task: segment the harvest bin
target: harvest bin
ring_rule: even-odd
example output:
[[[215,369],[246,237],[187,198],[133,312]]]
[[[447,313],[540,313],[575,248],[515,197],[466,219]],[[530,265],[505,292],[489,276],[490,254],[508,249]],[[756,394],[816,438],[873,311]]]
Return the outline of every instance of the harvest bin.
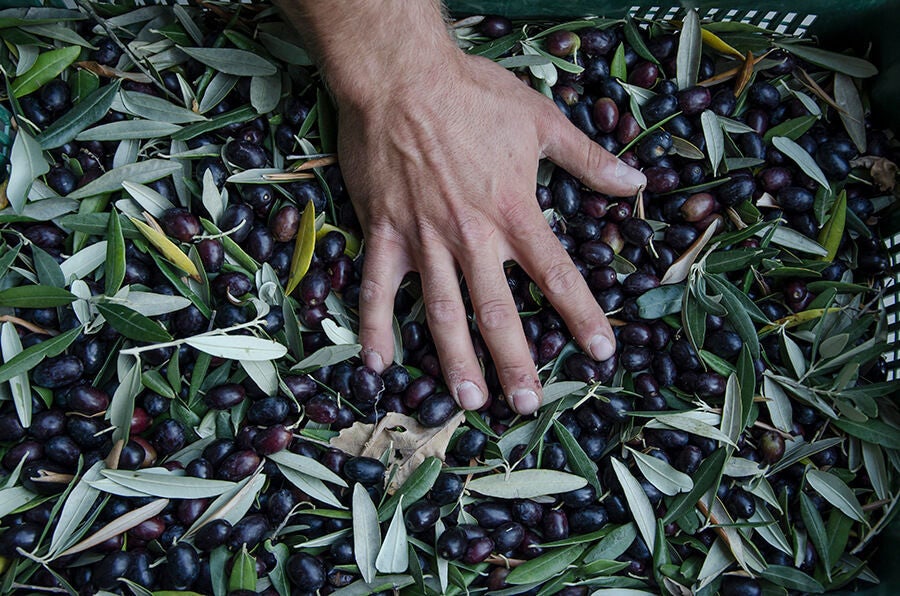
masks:
[[[720,0],[712,2],[697,0],[680,3],[664,0],[641,6],[606,0],[577,0],[566,2],[549,2],[545,0],[444,0],[453,17],[492,14],[502,15],[514,20],[566,20],[592,15],[617,18],[629,15],[636,18],[679,20],[685,15],[685,7],[697,9],[701,20],[736,21],[753,24],[779,33],[817,37],[823,47],[839,50],[852,47],[856,55],[865,56],[879,68],[879,74],[872,82],[870,96],[877,123],[900,133],[900,4],[895,0],[801,0],[787,3],[773,0]],[[896,208],[882,220],[883,234],[893,265],[886,283],[888,288],[884,300],[887,315],[889,350],[886,354],[889,380],[893,380],[900,390],[900,253],[900,209]],[[900,524],[895,521],[881,535],[882,546],[870,565],[881,580],[881,584],[859,592],[836,592],[847,594],[896,594],[900,589],[900,573],[892,549],[900,545]],[[75,9],[74,0],[0,0],[0,8],[49,5]],[[172,4],[173,0],[137,0],[135,4]],[[187,4],[186,0],[174,0],[180,4]]]

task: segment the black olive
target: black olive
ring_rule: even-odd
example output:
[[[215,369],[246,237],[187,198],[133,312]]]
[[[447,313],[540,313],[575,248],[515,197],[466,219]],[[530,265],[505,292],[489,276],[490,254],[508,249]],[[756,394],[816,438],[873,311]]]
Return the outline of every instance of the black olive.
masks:
[[[704,344],[706,349],[716,355],[726,359],[731,359],[736,357],[740,352],[743,346],[743,342],[739,334],[726,330],[719,330],[707,335]]]
[[[749,577],[728,574],[723,576],[721,587],[721,592],[722,596],[762,596],[762,588],[758,581]]]
[[[197,579],[200,569],[200,560],[196,551],[191,545],[182,542],[170,548],[167,553],[166,558],[166,576],[169,583],[177,590],[185,590],[191,587]]]
[[[159,424],[156,428],[151,438],[150,442],[156,450],[159,455],[168,455],[179,450],[184,446],[186,441],[185,430],[182,424],[176,420],[172,419],[167,419]]]
[[[779,206],[787,212],[794,213],[799,213],[806,212],[812,209],[815,198],[813,194],[804,188],[796,187],[789,187],[779,190],[776,196]]]
[[[741,489],[736,487],[730,490],[727,495],[725,500],[725,504],[731,514],[738,518],[746,519],[752,516],[755,512],[756,508],[753,496]]]
[[[576,534],[592,532],[600,529],[608,522],[609,517],[605,507],[598,505],[591,505],[572,511],[568,516],[568,520],[571,531]]]
[[[443,472],[438,476],[429,493],[429,498],[434,502],[441,506],[456,502],[462,493],[464,487],[463,482],[458,475],[447,472]]]
[[[235,406],[244,401],[246,394],[244,387],[235,383],[230,383],[213,387],[208,391],[204,397],[204,402],[211,408],[224,410]]]
[[[288,576],[292,584],[293,584],[305,592],[314,593],[325,585],[326,576],[325,571],[325,567],[319,559],[307,553],[298,553],[291,556],[288,560],[286,565]]]
[[[233,482],[241,480],[249,476],[255,472],[259,465],[261,460],[258,454],[251,450],[241,450],[233,453],[227,456],[218,467],[216,474],[216,478]]]
[[[482,528],[489,529],[494,529],[508,522],[513,521],[511,511],[504,503],[494,502],[483,502],[474,506],[470,512]]]
[[[111,552],[94,565],[92,576],[92,586],[98,590],[111,590],[116,588],[118,583],[118,578],[125,576],[131,564],[131,554],[126,552]]]
[[[258,514],[246,516],[233,526],[226,541],[228,548],[233,551],[240,550],[245,544],[248,550],[261,543],[269,529],[269,524],[267,519],[264,515]]]
[[[428,500],[421,500],[412,504],[406,509],[405,516],[405,520],[407,529],[414,533],[422,532],[432,527],[437,522],[440,517],[440,509],[438,505]]]
[[[448,560],[458,560],[465,554],[468,541],[465,530],[458,527],[454,527],[446,530],[438,538],[436,544],[437,551],[440,556]]]
[[[243,169],[264,168],[268,160],[266,153],[262,146],[243,140],[234,140],[226,146],[225,153],[226,159],[233,164]]]
[[[674,95],[664,94],[659,94],[647,100],[641,108],[641,112],[645,119],[648,125],[655,124],[675,113],[679,108],[679,101]]]
[[[427,397],[421,404],[418,413],[418,418],[421,424],[428,427],[438,427],[443,425],[449,421],[458,410],[456,403],[452,397],[447,393],[439,393]]]
[[[83,372],[83,365],[80,359],[75,356],[60,356],[52,358],[48,358],[37,365],[32,374],[32,379],[36,385],[52,389],[57,389],[71,384],[81,379]]]
[[[343,465],[343,474],[346,479],[351,482],[358,482],[365,486],[371,486],[379,484],[383,482],[385,471],[385,466],[379,460],[368,457],[350,457]]]
[[[723,206],[728,207],[735,205],[751,198],[756,188],[755,180],[752,177],[738,176],[714,189],[719,201]]]
[[[290,413],[290,404],[285,398],[279,397],[268,397],[261,400],[254,402],[247,411],[247,421],[251,424],[263,426],[269,426],[282,423],[287,418]]]

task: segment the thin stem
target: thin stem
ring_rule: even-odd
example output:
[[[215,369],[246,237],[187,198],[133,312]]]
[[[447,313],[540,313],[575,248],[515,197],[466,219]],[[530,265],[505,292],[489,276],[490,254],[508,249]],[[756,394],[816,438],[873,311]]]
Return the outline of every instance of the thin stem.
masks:
[[[163,348],[174,347],[178,347],[193,339],[200,337],[208,337],[228,335],[230,332],[244,329],[253,328],[267,325],[263,319],[254,319],[254,320],[223,329],[220,329],[204,333],[187,338],[143,346],[137,346],[120,351],[120,354],[133,355],[137,355],[143,352]]]

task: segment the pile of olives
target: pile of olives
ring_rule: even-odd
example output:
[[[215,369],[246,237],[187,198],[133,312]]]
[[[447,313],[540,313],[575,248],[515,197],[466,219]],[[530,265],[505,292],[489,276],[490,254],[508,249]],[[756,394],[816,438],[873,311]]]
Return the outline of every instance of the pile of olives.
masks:
[[[678,502],[632,453],[636,451],[698,483],[717,461],[714,497],[771,571],[751,574],[729,559],[701,591],[758,595],[792,572],[791,591],[847,583],[857,577],[823,558],[810,524],[818,518],[846,536],[854,522],[806,478],[809,470],[831,471],[878,520],[883,502],[857,451],[866,438],[840,425],[801,390],[785,393],[789,424],[772,414],[768,385],[774,377],[821,360],[813,325],[835,304],[859,310],[861,322],[891,267],[879,223],[889,202],[857,157],[898,161],[898,145],[868,117],[862,154],[833,107],[796,90],[800,71],[827,87],[830,71],[780,48],[770,52],[744,86],[715,76],[734,64],[710,48],[701,53],[697,85],[676,85],[680,33],[672,23],[637,24],[602,19],[536,36],[543,28],[492,16],[456,32],[464,45],[510,42],[504,56],[519,53],[524,42],[575,68],[561,68],[552,87],[526,66],[515,69],[523,82],[545,92],[584,134],[648,176],[639,197],[615,198],[590,190],[559,167],[538,181],[535,198],[601,307],[613,319],[618,353],[599,363],[578,350],[565,323],[515,264],[506,269],[531,352],[547,386],[572,381],[573,391],[524,421],[506,403],[493,363],[474,324],[471,332],[490,390],[489,400],[449,435],[440,472],[401,503],[411,557],[403,594],[438,593],[450,570],[448,592],[587,595],[597,586],[663,590],[662,579],[691,588],[708,554],[723,545],[723,519],[707,525],[692,505],[676,520],[666,517]],[[167,204],[154,219],[166,237],[203,267],[200,283],[173,274],[154,246],[113,207],[130,197],[124,190],[89,198],[77,211],[43,221],[12,216],[0,224],[3,251],[17,250],[16,272],[0,270],[1,287],[54,284],[48,270],[102,239],[110,217],[121,217],[124,241],[124,288],[192,300],[184,308],[148,317],[174,339],[160,344],[136,340],[111,323],[87,328],[72,305],[0,308],[25,350],[79,327],[82,331],[65,349],[42,358],[26,372],[33,390],[27,425],[13,399],[0,402],[0,463],[13,485],[38,496],[0,518],[0,571],[6,586],[78,593],[184,590],[207,594],[329,594],[361,580],[352,487],[359,483],[378,507],[391,495],[392,457],[352,455],[329,445],[329,438],[377,423],[390,413],[406,415],[427,429],[444,428],[459,411],[444,384],[414,279],[403,285],[394,303],[403,360],[378,374],[353,355],[301,369],[295,364],[334,345],[334,328],[354,325],[362,269],[361,232],[336,163],[284,179],[234,180],[234,174],[277,167],[326,143],[320,117],[329,105],[313,67],[280,64],[284,69],[283,97],[273,113],[253,112],[250,77],[241,77],[204,115],[215,123],[185,138],[178,159],[187,168],[183,181],[167,175],[145,184]],[[238,520],[221,514],[192,530],[216,497],[171,498],[159,512],[80,552],[43,560],[69,490],[98,461],[105,468],[180,474],[184,478],[249,484],[261,473],[266,477]],[[688,331],[681,308],[654,311],[648,297],[662,295],[673,267],[692,271],[678,280],[691,296],[701,255],[747,254],[746,263],[710,273],[709,290],[725,284],[760,312],[749,332],[730,310],[705,304]],[[41,180],[51,195],[65,197],[120,166],[123,140],[79,141],[74,138],[44,152],[53,163]],[[275,363],[277,390],[265,391],[237,362],[203,353],[183,340],[218,330],[240,336],[253,334],[291,347],[288,355]],[[800,237],[823,244],[823,191],[815,175],[771,142],[787,129],[778,125],[814,116],[794,140],[843,198],[848,222],[838,245],[823,260],[797,249]],[[527,498],[491,499],[466,488],[469,480],[505,471],[557,471],[586,478],[581,488]],[[731,445],[683,424],[647,424],[656,417],[698,410],[724,416],[733,372],[752,387],[748,422]],[[74,67],[6,106],[39,134],[77,106]],[[185,86],[210,85],[211,68],[187,56],[146,83],[142,77],[100,78],[98,84],[177,103]],[[116,358],[128,348],[138,348],[143,375],[125,441],[116,441],[111,406],[120,387]],[[84,538],[158,498],[104,492],[82,517]],[[88,20],[75,20],[71,29],[92,42],[82,59],[110,70],[134,67],[119,45]],[[306,458],[347,485],[324,484],[328,499],[298,486],[271,456],[283,452]],[[636,527],[635,501],[610,462],[625,462],[660,525],[655,548]],[[841,388],[886,387],[888,365],[877,353],[860,349],[862,359]],[[283,295],[296,273],[304,210],[309,204],[325,221],[294,292]],[[584,545],[566,566],[530,585],[510,575],[531,560]],[[219,34],[234,7],[191,10],[210,47],[239,43]],[[709,162],[704,113],[723,120],[728,142],[719,172]],[[137,159],[168,155],[168,139],[145,139]],[[107,292],[99,264],[81,279],[95,298]],[[256,576],[251,586],[225,583],[249,557]],[[863,324],[847,332],[846,351],[863,345],[874,332]],[[204,178],[225,198],[221,215],[210,212]],[[129,110],[113,105],[95,124],[128,121]],[[795,539],[785,550],[771,533],[753,531],[774,524]],[[793,245],[778,244],[768,229],[790,229]],[[889,486],[896,487],[893,465],[877,450]],[[821,446],[780,466],[800,444]],[[160,36],[187,36],[174,18]],[[860,402],[859,409],[895,434],[897,430]],[[276,295],[262,291],[267,279],[280,287]],[[761,233],[733,236],[757,224]]]

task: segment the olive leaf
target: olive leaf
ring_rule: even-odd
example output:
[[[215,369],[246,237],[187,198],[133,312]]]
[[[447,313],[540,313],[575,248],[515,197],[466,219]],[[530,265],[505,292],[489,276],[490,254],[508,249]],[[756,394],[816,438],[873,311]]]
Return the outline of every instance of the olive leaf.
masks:
[[[414,503],[425,496],[434,484],[441,471],[441,459],[432,456],[425,459],[423,463],[416,468],[402,484],[398,490],[379,507],[379,522],[386,521],[394,510],[399,508],[400,499],[405,498],[409,501]]]
[[[80,250],[68,258],[60,264],[60,269],[66,281],[66,284],[70,284],[75,280],[84,278],[103,264],[106,258],[107,242],[104,240],[88,246]]]
[[[868,525],[865,515],[854,493],[843,481],[834,474],[813,469],[808,469],[805,478],[807,483],[827,501],[849,517]]]
[[[605,560],[616,559],[626,552],[637,536],[637,529],[633,521],[619,526],[611,531],[586,553],[583,561],[586,565],[599,560]]]
[[[113,441],[127,440],[130,432],[131,423],[134,411],[135,399],[141,390],[141,364],[139,358],[134,358],[134,362],[124,372],[119,375],[120,382],[113,395],[106,413],[106,417],[115,429],[112,436]],[[118,368],[122,371],[127,365],[128,357],[120,354],[118,360]]]
[[[708,226],[702,235],[696,239],[686,251],[668,268],[660,281],[660,285],[674,284],[682,282],[687,278],[691,268],[702,251],[710,241],[718,229],[719,226],[718,219]]]
[[[122,232],[121,222],[117,212],[112,210],[108,219],[107,234],[107,245],[104,278],[106,295],[111,296],[117,292],[124,280],[126,272],[126,261],[124,236]]]
[[[708,109],[702,112],[700,118],[704,137],[714,177],[718,173],[718,169],[724,156],[724,135],[719,119],[715,113]]]
[[[95,306],[113,328],[127,338],[140,341],[159,342],[166,342],[172,340],[172,336],[159,324],[146,316],[142,315],[123,305],[112,303],[97,302]]]
[[[676,81],[679,89],[683,90],[696,85],[699,72],[702,44],[702,36],[699,17],[696,10],[689,8],[684,18],[680,35],[676,57]]]
[[[277,73],[269,76],[254,76],[251,80],[250,94],[251,104],[260,114],[268,113],[276,108],[281,97],[282,89],[282,79],[280,74]]]
[[[49,171],[50,164],[44,156],[39,143],[22,128],[18,128],[10,155],[10,172],[6,187],[6,196],[14,212],[21,213],[24,207],[33,183],[36,179]]]
[[[57,554],[55,558],[63,557],[83,552],[112,538],[120,535],[143,522],[161,513],[169,503],[169,499],[157,499],[143,506],[124,514],[102,527],[96,532],[87,538],[67,549]]]
[[[160,159],[150,159],[120,166],[108,171],[96,179],[69,194],[67,198],[80,199],[120,191],[125,181],[144,184],[155,181],[177,172],[182,168],[178,162]]]
[[[295,244],[295,249],[291,263],[289,276],[284,295],[290,295],[308,271],[312,258],[315,245],[315,213],[313,202],[309,201],[304,209],[300,222]]]
[[[627,66],[625,60],[625,48],[623,43],[620,43],[617,48],[610,63],[610,75],[615,78],[621,81],[627,80]]]
[[[69,46],[48,51],[40,54],[28,70],[13,80],[10,89],[13,96],[19,98],[38,90],[45,84],[54,79],[78,58],[82,48],[76,46]]]
[[[275,360],[284,356],[287,352],[287,347],[275,341],[249,336],[225,335],[206,335],[204,336],[196,336],[183,340],[190,346],[216,357],[234,360]]]
[[[682,310],[682,306],[684,294],[684,287],[675,283],[658,287],[650,290],[639,296],[636,301],[638,308],[640,317],[647,319],[658,319],[671,314],[676,314]]]
[[[100,494],[98,490],[91,486],[89,483],[100,478],[100,471],[104,466],[104,462],[98,461],[84,473],[82,477],[69,493],[62,508],[51,538],[48,554],[51,557],[61,550],[66,548],[81,537],[88,528],[83,528],[82,532],[77,531],[79,526],[89,513]]]
[[[614,458],[610,460],[615,474],[623,490],[625,497],[640,533],[648,548],[652,551],[655,545],[656,537],[656,526],[654,510],[647,496],[639,483],[624,464]]]
[[[73,294],[61,288],[39,285],[31,285],[8,288],[0,291],[0,307],[15,308],[48,308],[68,305],[73,302],[76,298]]]
[[[368,493],[362,485],[358,483],[354,485],[352,500],[352,519],[354,551],[355,560],[362,576],[366,582],[371,582],[375,579],[377,554],[381,546],[381,534],[375,507]]]
[[[236,76],[218,71],[206,87],[200,100],[198,110],[200,114],[204,114],[219,104],[232,90],[240,79]]]
[[[324,483],[320,479],[299,471],[295,469],[279,463],[278,467],[285,479],[305,493],[310,497],[339,509],[347,509]]]
[[[267,457],[281,466],[287,467],[309,476],[346,488],[349,486],[343,479],[328,468],[314,459],[300,455],[287,451],[280,451]]]
[[[565,548],[551,551],[532,559],[513,569],[506,578],[506,582],[513,585],[520,585],[544,582],[562,572],[577,560],[584,553],[587,545],[580,544]]]
[[[777,41],[775,45],[804,60],[821,67],[856,78],[867,78],[878,74],[877,68],[869,62],[863,59],[799,43],[783,40]]]
[[[826,533],[825,525],[819,512],[808,495],[804,493],[800,493],[801,516],[809,537],[819,555],[821,561],[828,561],[828,546],[830,541]],[[824,565],[826,572],[830,580],[831,574],[829,565]]]
[[[292,367],[291,371],[306,371],[343,362],[358,355],[361,349],[361,345],[357,344],[349,344],[351,345],[327,346],[321,348]]]
[[[587,455],[569,430],[563,425],[556,420],[553,423],[555,433],[567,455],[567,458],[570,468],[579,475],[587,480],[590,485],[596,490],[597,494],[601,494],[602,492],[600,483],[598,479],[598,466]]]
[[[693,511],[701,497],[713,488],[713,493],[718,486],[728,456],[724,448],[720,448],[705,458],[701,463],[697,471],[693,476],[694,486],[688,493],[680,495],[671,503],[665,516],[662,521],[667,524],[679,519],[686,514]]]
[[[112,105],[119,88],[119,83],[115,82],[100,88],[96,90],[58,118],[37,137],[37,140],[43,150],[54,149],[74,139],[78,133],[103,118]],[[73,195],[71,198],[81,198]]]
[[[148,121],[152,121],[162,124],[175,125],[206,121],[207,118],[187,108],[174,104],[166,99],[145,93],[141,93],[136,91],[122,90],[119,96],[124,107],[130,114]],[[173,132],[182,129],[178,127]]]
[[[693,486],[693,482],[689,476],[679,471],[663,460],[640,452],[626,446],[627,450],[632,454],[639,469],[646,479],[664,494],[672,496],[680,492],[690,491]]]
[[[736,443],[743,429],[742,418],[742,412],[741,391],[737,375],[733,373],[728,376],[726,387],[725,398],[722,413],[721,430],[723,434],[730,438],[733,443]]]
[[[117,122],[103,124],[79,132],[74,139],[78,141],[118,141],[130,139],[145,139],[164,138],[180,130],[180,126],[163,122],[144,120],[124,120]]]
[[[760,571],[760,575],[764,578],[772,582],[789,590],[796,590],[805,593],[812,593],[816,594],[825,592],[825,588],[816,580],[802,571],[793,567],[778,565],[768,565],[766,568]]]
[[[256,500],[266,481],[266,476],[258,470],[254,474],[236,484],[233,484],[233,488],[223,493],[211,503],[204,513],[197,519],[185,533],[185,537],[189,537],[206,524],[217,519],[223,519],[235,525],[249,510]]]
[[[487,496],[504,499],[524,499],[576,490],[586,485],[588,480],[573,474],[552,470],[535,470],[527,469],[502,474],[488,475],[473,479],[468,484],[468,490]]]
[[[822,260],[830,262],[834,260],[844,237],[845,227],[847,216],[847,195],[845,190],[842,190],[834,204],[831,210],[829,218],[821,230],[818,239],[819,243],[827,250],[827,254],[821,257]]]
[[[277,67],[268,60],[248,51],[230,48],[182,47],[178,47],[184,53],[205,65],[210,67],[216,71],[238,76],[268,76],[277,74]]]
[[[10,388],[15,408],[19,421],[24,428],[30,428],[32,419],[32,395],[30,383],[27,374],[23,372],[9,379]],[[23,352],[23,348],[20,339],[14,325],[7,321],[0,326],[0,354],[6,364]]]
[[[403,516],[401,496],[399,501],[375,561],[375,568],[382,573],[403,573],[408,569],[409,565],[406,528]]]
[[[771,140],[773,146],[780,151],[797,164],[804,173],[824,187],[828,188],[829,184],[827,179],[821,169],[809,153],[794,141],[789,138],[782,136],[775,136]]]
[[[57,356],[66,350],[77,338],[84,328],[78,326],[53,338],[45,340],[35,345],[30,346],[0,365],[0,383],[5,382],[21,374],[26,373],[39,364],[44,358]]]
[[[231,573],[229,577],[228,586],[229,592],[238,591],[255,591],[257,579],[256,570],[256,560],[248,553],[246,544],[244,544],[240,552],[235,557]]]

